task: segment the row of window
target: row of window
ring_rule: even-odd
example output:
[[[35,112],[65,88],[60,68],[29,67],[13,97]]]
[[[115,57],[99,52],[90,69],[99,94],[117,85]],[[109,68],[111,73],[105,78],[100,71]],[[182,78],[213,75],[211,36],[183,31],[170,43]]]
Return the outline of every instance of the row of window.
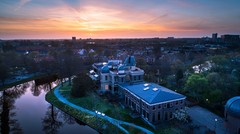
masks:
[[[133,81],[142,80],[142,76],[140,75],[136,75],[138,76],[130,76],[131,81]]]
[[[136,76],[130,76],[131,81],[133,81],[142,80],[142,76],[140,75]],[[115,75],[114,77],[114,81],[117,82],[119,79],[119,77],[118,79]],[[109,80],[108,79],[108,77],[106,74],[105,76],[105,81]],[[124,82],[124,78],[120,78],[120,83],[121,82]],[[111,81],[111,77],[110,75],[110,79]]]
[[[124,82],[124,78],[123,77],[118,79],[116,78],[118,77],[114,77],[114,81],[117,82],[119,80],[121,81],[119,82]],[[106,74],[105,78],[105,81],[108,81],[108,76]],[[111,80],[111,75],[110,78]]]
[[[158,111],[157,116],[156,113],[152,113],[152,122],[160,121],[161,119],[161,113],[159,112]],[[164,120],[168,120],[173,118],[173,112],[164,112]],[[155,115],[156,116],[158,117],[156,119]]]
[[[152,122],[160,121],[161,119],[161,114],[159,111],[156,116],[156,113],[152,113]],[[164,120],[168,120],[173,118],[173,113],[171,112],[164,112]],[[142,116],[148,120],[149,120],[149,113],[147,112],[143,109],[142,110]]]
[[[174,102],[175,104],[176,105],[184,103],[183,102],[183,100],[178,101],[172,102],[170,103],[160,104],[156,106],[154,106],[153,105],[152,110],[158,109],[156,108],[161,109],[162,105],[163,105],[164,108],[169,108],[173,107]],[[148,107],[147,106],[147,108],[148,108]]]

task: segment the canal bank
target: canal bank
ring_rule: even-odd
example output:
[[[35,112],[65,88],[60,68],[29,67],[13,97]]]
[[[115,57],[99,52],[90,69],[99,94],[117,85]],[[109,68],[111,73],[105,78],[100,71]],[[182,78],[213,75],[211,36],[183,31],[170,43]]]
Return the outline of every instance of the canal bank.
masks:
[[[135,129],[136,132],[152,134],[152,132],[140,126],[138,126],[132,123],[130,123],[115,119],[103,114],[99,114],[98,112],[91,111],[80,106],[74,104],[70,102],[64,97],[59,93],[60,86],[57,86],[54,90],[47,93],[46,98],[47,101],[60,109],[65,112],[71,115],[75,118],[82,121],[87,124],[91,127],[102,133],[129,133],[128,128]]]
[[[41,74],[37,73],[39,74],[31,74],[20,77],[20,75],[17,79],[11,80],[7,80],[7,81],[3,86],[1,83],[0,90],[1,91],[5,90],[7,89],[21,84],[24,83],[34,80],[39,79],[41,79],[52,75],[45,74]],[[45,83],[40,83],[42,84],[38,84],[41,85]]]

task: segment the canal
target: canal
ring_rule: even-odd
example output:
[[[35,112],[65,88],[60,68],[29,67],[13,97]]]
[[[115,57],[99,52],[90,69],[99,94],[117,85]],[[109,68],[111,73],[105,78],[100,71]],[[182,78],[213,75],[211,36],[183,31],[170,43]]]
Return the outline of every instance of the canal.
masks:
[[[0,96],[1,101],[0,104],[1,132],[2,134],[9,133],[39,134],[45,133],[50,134],[77,134],[81,133],[88,134],[97,134],[97,131],[84,124],[79,121],[77,121],[69,115],[60,110],[48,103],[45,99],[45,95],[50,89],[50,85],[46,84],[38,86],[35,86],[34,81],[30,81],[16,86],[8,89],[4,91],[1,91]],[[59,82],[54,82],[50,84],[52,88],[56,86]]]

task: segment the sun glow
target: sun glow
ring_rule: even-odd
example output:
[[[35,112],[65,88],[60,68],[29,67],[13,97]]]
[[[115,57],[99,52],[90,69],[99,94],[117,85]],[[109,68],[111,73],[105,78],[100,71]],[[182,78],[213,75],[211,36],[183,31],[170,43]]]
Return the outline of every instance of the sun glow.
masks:
[[[239,32],[238,26],[240,21],[237,17],[233,18],[236,20],[225,22],[225,20],[231,19],[230,17],[224,20],[217,20],[212,18],[220,18],[222,10],[215,7],[207,8],[203,6],[207,5],[197,5],[191,2],[175,1],[167,2],[151,1],[139,1],[139,3],[115,1],[101,2],[93,0],[89,1],[80,0],[68,1],[63,0],[47,2],[43,0],[44,2],[30,0],[12,1],[2,0],[0,3],[0,38],[67,38],[72,36],[76,36],[82,38],[119,38],[125,37],[129,38],[134,37],[165,37],[172,36],[195,35],[206,33],[228,31]],[[211,14],[211,16],[202,12],[213,10],[213,8],[220,13],[217,15]],[[239,8],[236,8],[232,14],[236,13]],[[222,27],[227,24],[229,28]],[[191,8],[196,10],[189,12]],[[236,4],[230,5],[235,7]],[[201,9],[201,13],[197,11]]]

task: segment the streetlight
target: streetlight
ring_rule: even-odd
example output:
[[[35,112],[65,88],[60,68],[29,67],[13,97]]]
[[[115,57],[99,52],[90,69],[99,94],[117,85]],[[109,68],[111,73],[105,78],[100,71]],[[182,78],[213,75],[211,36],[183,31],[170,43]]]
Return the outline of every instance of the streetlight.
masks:
[[[215,127],[214,131],[216,132],[216,124],[218,120],[217,119],[216,117],[215,119],[215,125],[214,129]]]

